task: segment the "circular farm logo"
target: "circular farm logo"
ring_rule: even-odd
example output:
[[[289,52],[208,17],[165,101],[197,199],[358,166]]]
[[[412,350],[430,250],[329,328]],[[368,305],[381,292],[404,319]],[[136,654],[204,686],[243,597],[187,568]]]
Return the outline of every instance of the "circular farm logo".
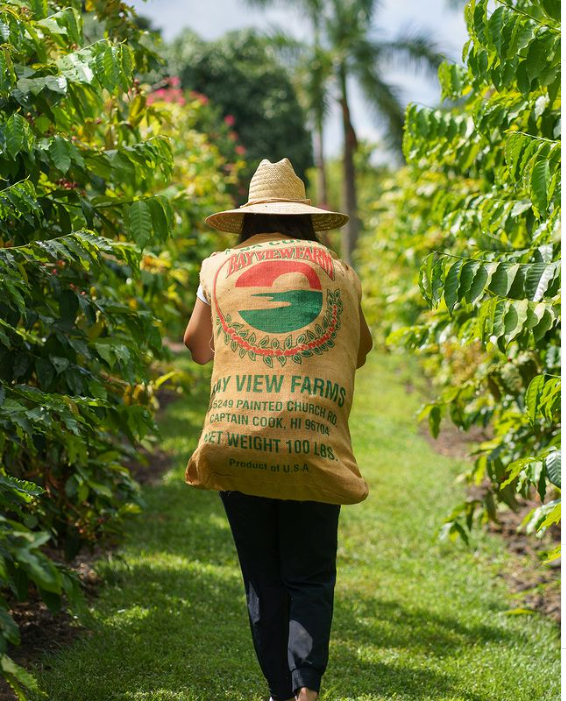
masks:
[[[243,358],[247,355],[253,360],[262,359],[267,366],[273,367],[274,358],[283,366],[289,359],[300,364],[304,357],[320,355],[333,346],[337,331],[340,327],[340,317],[343,306],[339,289],[324,291],[319,272],[310,264],[301,260],[287,260],[271,259],[249,264],[240,271],[231,271],[226,260],[215,273],[213,288],[213,296],[217,313],[215,317],[215,339],[224,334],[224,342]],[[229,279],[228,283],[224,279],[221,298],[236,302],[230,305],[231,313],[222,311],[222,300],[217,297],[217,282],[222,270]]]

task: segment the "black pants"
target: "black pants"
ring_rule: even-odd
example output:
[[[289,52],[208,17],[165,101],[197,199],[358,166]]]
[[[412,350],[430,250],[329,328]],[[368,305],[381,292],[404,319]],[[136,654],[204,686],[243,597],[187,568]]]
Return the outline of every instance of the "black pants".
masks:
[[[322,676],[327,666],[336,577],[337,536],[340,505],[309,501],[284,500],[247,495],[236,491],[220,491],[238,554],[245,587],[251,629],[255,651],[273,699],[279,701],[291,698],[303,686],[319,692]]]

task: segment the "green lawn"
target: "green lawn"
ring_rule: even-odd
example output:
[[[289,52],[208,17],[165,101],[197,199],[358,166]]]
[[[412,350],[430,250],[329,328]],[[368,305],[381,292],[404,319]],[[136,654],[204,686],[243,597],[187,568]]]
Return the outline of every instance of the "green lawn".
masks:
[[[350,429],[361,470],[370,484],[370,496],[361,504],[342,507],[339,541],[338,575],[330,663],[323,681],[322,698],[331,701],[432,700],[453,701],[550,701],[559,699],[559,636],[557,626],[538,616],[513,616],[506,613],[514,604],[497,572],[510,558],[498,537],[482,536],[471,553],[461,545],[438,543],[434,538],[435,527],[460,494],[453,480],[459,465],[437,454],[419,434],[413,417],[420,397],[405,390],[405,381],[416,377],[407,360],[372,353],[366,365],[358,371]],[[206,701],[260,701],[268,696],[252,647],[241,577],[229,528],[217,492],[193,490],[182,481],[186,462],[196,443],[208,398],[208,366],[192,395],[170,406],[162,423],[165,449],[175,453],[174,465],[160,485],[144,489],[148,510],[130,526],[121,555],[103,568],[107,581],[94,608],[94,633],[42,661],[37,673],[50,701]]]

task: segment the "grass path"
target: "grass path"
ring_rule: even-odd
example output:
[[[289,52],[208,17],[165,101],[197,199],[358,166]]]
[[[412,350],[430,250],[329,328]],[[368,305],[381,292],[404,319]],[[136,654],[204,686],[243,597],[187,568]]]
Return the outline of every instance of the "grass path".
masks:
[[[473,553],[460,546],[436,542],[434,528],[459,495],[452,478],[458,469],[453,460],[437,455],[415,428],[414,413],[420,402],[417,393],[406,393],[403,382],[416,376],[406,361],[372,353],[366,365],[358,371],[351,427],[354,450],[372,492],[364,503],[342,508],[339,538],[338,577],[329,668],[322,683],[324,701],[556,701],[559,697],[559,639],[557,627],[543,618],[506,615],[513,603],[496,572],[509,561],[504,544],[494,536],[481,536]],[[183,481],[184,467],[197,439],[208,397],[208,367],[192,396],[170,405],[162,425],[164,449],[175,452],[174,466],[159,485],[145,488],[148,511],[130,526],[120,558],[103,567],[107,583],[95,605],[93,633],[44,660],[37,669],[50,701],[261,701],[266,691],[252,648],[241,577],[229,528],[217,492],[191,490]]]

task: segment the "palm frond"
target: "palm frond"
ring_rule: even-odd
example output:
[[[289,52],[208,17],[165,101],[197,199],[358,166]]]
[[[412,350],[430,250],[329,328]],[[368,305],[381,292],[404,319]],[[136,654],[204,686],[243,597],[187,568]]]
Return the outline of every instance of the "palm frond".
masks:
[[[313,116],[315,121],[323,122],[330,112],[331,102],[331,87],[333,80],[333,62],[331,53],[319,47],[306,56],[297,72],[297,87],[302,96],[306,108]]]
[[[406,28],[401,31],[396,39],[379,42],[381,57],[393,65],[410,66],[436,77],[437,71],[440,64],[446,58],[437,43],[423,32]]]
[[[360,0],[330,0],[328,11],[324,16],[324,32],[331,46],[346,53],[360,40],[364,38],[369,24],[369,20]]]
[[[268,40],[271,48],[287,66],[293,69],[297,69],[300,62],[304,62],[308,55],[312,53],[312,47],[308,44],[289,33],[277,25],[269,24],[266,29],[262,32],[262,36]]]
[[[261,9],[265,9],[277,7],[289,8],[291,7],[294,9],[307,14],[311,17],[315,14],[321,14],[324,10],[324,5],[327,4],[327,0],[243,0],[248,6]]]
[[[261,9],[266,9],[274,6],[278,4],[281,4],[282,0],[244,0],[244,4],[245,4],[251,7],[255,7]]]
[[[365,19],[367,23],[371,23],[378,11],[382,8],[383,4],[382,0],[353,0],[353,4],[357,6],[357,10]]]
[[[391,148],[400,152],[403,134],[404,112],[404,107],[401,101],[399,89],[385,81],[380,73],[376,61],[372,64],[356,63],[353,67],[353,73],[359,84],[367,104],[373,111],[377,122],[384,121],[388,129],[384,137],[384,142]]]

